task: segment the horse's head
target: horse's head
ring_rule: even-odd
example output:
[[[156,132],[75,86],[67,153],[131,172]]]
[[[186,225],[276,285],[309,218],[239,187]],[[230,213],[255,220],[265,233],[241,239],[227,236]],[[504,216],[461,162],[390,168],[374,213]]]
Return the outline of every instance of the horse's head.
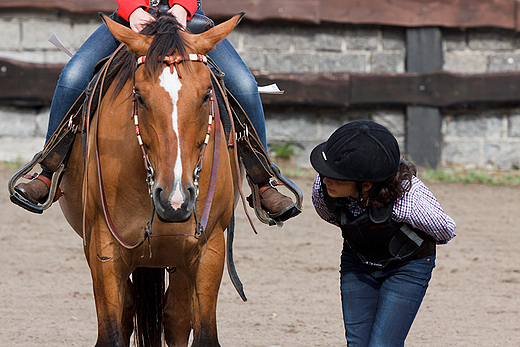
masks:
[[[197,192],[194,183],[194,174],[205,140],[210,112],[212,85],[208,68],[205,63],[190,58],[190,54],[206,55],[216,44],[227,36],[241,19],[242,15],[238,15],[202,34],[194,35],[186,33],[171,16],[161,15],[138,34],[106,17],[105,21],[115,38],[127,45],[126,64],[133,65],[121,82],[133,83],[134,88],[135,108],[139,121],[139,127],[143,145],[154,171],[153,201],[160,219],[167,222],[184,221],[191,217],[197,198]]]

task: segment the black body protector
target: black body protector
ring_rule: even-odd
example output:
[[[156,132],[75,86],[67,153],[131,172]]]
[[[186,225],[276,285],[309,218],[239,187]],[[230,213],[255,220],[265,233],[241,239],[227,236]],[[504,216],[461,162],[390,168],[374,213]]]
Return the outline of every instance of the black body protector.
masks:
[[[347,207],[340,210],[339,214],[342,233],[345,242],[349,247],[361,260],[366,265],[379,268],[383,268],[390,264],[394,264],[427,256],[434,250],[435,244],[434,239],[421,231],[412,227],[405,223],[398,223],[391,220],[391,215],[393,208],[393,203],[381,208],[372,205],[363,213],[357,217],[354,217]]]

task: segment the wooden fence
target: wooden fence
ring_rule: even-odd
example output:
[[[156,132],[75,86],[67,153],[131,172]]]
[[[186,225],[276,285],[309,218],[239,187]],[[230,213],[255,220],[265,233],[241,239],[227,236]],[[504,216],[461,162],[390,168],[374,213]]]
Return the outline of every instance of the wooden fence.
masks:
[[[403,105],[406,109],[406,145],[409,155],[416,159],[417,165],[435,167],[439,164],[441,152],[441,120],[440,107],[489,103],[516,103],[520,101],[520,73],[474,74],[459,75],[442,71],[443,60],[441,27],[460,28],[493,27],[520,31],[520,2],[511,0],[347,0],[221,0],[204,0],[204,9],[207,15],[215,19],[227,18],[239,11],[247,12],[247,20],[260,21],[296,21],[316,25],[324,22],[364,25],[398,26],[406,28],[406,72],[401,74],[311,73],[303,74],[255,74],[260,84],[276,82],[286,94],[262,98],[267,105],[282,106],[296,106],[343,107],[369,105]],[[52,96],[53,86],[63,65],[30,64],[1,59],[0,104],[34,106],[48,104]],[[31,10],[64,11],[82,14],[113,11],[117,6],[116,1],[92,0],[75,1],[57,0],[3,0],[0,5],[3,11],[27,11]]]

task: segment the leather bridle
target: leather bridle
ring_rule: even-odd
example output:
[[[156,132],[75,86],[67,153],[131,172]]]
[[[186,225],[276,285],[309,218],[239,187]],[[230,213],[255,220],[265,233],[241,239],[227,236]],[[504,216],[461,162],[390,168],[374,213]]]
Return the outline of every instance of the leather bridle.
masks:
[[[194,172],[194,184],[196,191],[196,197],[198,197],[199,191],[199,181],[205,150],[209,141],[211,132],[214,124],[215,132],[215,140],[212,167],[206,200],[201,220],[199,221],[196,209],[196,203],[193,211],[196,222],[196,226],[195,235],[183,234],[173,234],[153,235],[152,230],[152,224],[155,213],[155,205],[153,200],[154,178],[154,171],[149,159],[146,149],[142,140],[139,126],[138,103],[134,83],[132,102],[132,117],[134,120],[135,129],[138,142],[143,154],[144,164],[147,174],[147,178],[148,190],[151,202],[151,215],[145,226],[145,233],[143,239],[133,246],[124,241],[116,230],[112,222],[106,201],[102,180],[99,159],[98,162],[99,184],[104,215],[108,227],[111,233],[118,241],[122,246],[128,249],[135,249],[144,243],[148,238],[156,236],[200,236],[206,228],[216,187],[220,154],[221,130],[221,125],[219,109],[216,105],[216,99],[214,89],[210,98],[210,108],[207,131]],[[184,57],[180,56],[165,56],[162,62],[170,67],[170,73],[177,71],[179,78],[182,78],[178,68],[179,64],[185,61],[201,62],[207,65],[207,57],[199,54],[190,54]],[[136,68],[146,61],[146,56],[141,56],[137,61]]]

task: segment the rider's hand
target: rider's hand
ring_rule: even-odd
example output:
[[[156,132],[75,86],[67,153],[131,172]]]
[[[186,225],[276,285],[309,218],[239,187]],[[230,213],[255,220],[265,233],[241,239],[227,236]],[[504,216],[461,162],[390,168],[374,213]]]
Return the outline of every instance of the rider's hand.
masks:
[[[132,13],[129,18],[130,26],[132,30],[138,33],[150,22],[155,20],[155,18],[144,10],[143,8],[139,7],[133,12]]]
[[[183,28],[186,28],[186,23],[188,14],[185,8],[180,5],[176,4],[168,11],[168,12],[172,14]]]

